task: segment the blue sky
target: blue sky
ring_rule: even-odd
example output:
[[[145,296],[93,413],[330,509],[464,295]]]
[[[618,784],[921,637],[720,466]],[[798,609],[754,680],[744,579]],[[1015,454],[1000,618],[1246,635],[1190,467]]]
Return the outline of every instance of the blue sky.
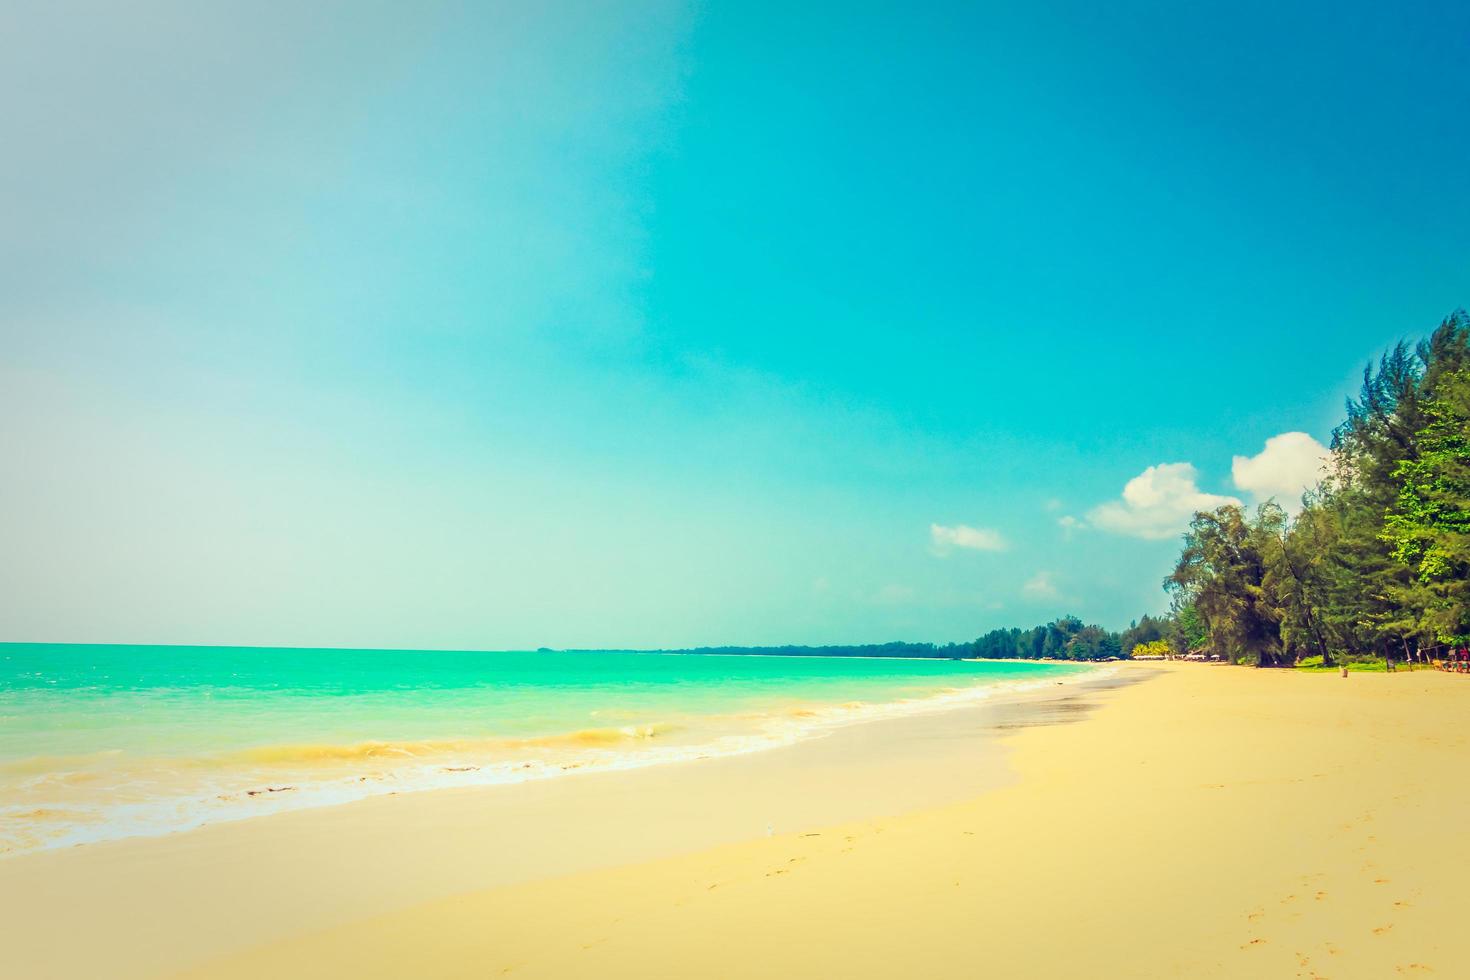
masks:
[[[0,166],[0,544],[0,639],[465,647],[620,646],[954,639],[1073,612],[1114,627],[1166,605],[1160,586],[1191,506],[1288,493],[1308,478],[1365,360],[1470,301],[1470,81],[1464,72],[1470,13],[1463,5],[1241,4],[1206,12],[1170,4],[875,5],[655,4],[144,5],[13,9],[0,47],[0,121],[11,138]]]

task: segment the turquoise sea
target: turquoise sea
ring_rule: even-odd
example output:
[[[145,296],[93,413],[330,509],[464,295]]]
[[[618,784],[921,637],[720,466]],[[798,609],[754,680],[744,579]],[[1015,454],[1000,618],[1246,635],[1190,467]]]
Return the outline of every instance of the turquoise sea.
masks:
[[[0,644],[0,854],[175,830],[297,807],[326,805],[380,793],[509,782],[774,748],[865,720],[970,703],[1001,691],[1079,676],[1087,667],[1056,664],[905,659],[668,654],[617,651],[505,652]]]

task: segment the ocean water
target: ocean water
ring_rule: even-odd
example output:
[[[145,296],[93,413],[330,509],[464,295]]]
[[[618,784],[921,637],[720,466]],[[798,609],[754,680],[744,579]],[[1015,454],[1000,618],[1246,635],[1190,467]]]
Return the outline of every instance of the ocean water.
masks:
[[[619,652],[497,652],[0,644],[0,855],[130,836],[153,835],[293,808],[326,805],[382,793],[520,781],[754,751],[784,745],[863,720],[953,707],[1015,689],[1075,679],[1090,668],[1079,665],[903,659],[739,656]]]

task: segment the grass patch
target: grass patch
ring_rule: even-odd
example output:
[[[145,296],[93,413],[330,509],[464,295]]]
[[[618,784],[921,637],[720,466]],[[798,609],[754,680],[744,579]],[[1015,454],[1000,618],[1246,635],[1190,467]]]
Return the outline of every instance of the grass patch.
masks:
[[[1340,671],[1340,665],[1327,666],[1323,665],[1323,659],[1320,655],[1304,658],[1298,662],[1295,669],[1308,672],[1336,673]],[[1386,666],[1381,659],[1353,660],[1345,662],[1349,672],[1376,672],[1381,673],[1386,671]],[[1407,665],[1399,664],[1400,669],[1407,669]]]

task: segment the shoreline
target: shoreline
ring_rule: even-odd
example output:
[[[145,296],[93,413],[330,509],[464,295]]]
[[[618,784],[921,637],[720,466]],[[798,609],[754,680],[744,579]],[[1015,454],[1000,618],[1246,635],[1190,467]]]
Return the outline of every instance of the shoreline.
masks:
[[[1470,808],[1470,789],[1458,778],[1470,741],[1463,724],[1470,686],[1441,671],[1338,677],[1229,667],[1201,672],[1191,665],[1140,668],[1152,679],[1052,707],[1082,723],[1005,728],[1011,775],[1005,784],[955,802],[642,862],[480,890],[221,958],[190,975],[201,978],[365,976],[642,978],[660,976],[889,978],[895,976],[1341,978],[1470,976],[1470,946],[1458,921],[1470,894],[1470,851],[1447,838]]]
[[[892,976],[1368,977],[1470,974],[1470,943],[1459,937],[1458,918],[1470,894],[1470,850],[1444,843],[1470,806],[1470,789],[1456,778],[1470,745],[1463,723],[1470,685],[1439,671],[1338,677],[1289,672],[1134,664],[1087,689],[861,726],[770,753],[543,783],[518,794],[489,789],[414,794],[0,862],[0,909],[17,940],[0,949],[0,972],[23,976],[441,977]]]
[[[1075,664],[1076,670],[1057,675],[984,679],[921,696],[885,701],[776,705],[766,712],[701,716],[693,727],[674,726],[672,736],[654,731],[663,725],[612,726],[595,732],[580,730],[540,736],[440,740],[456,747],[436,752],[411,751],[435,744],[433,739],[404,744],[412,749],[395,755],[393,743],[375,742],[330,747],[346,754],[365,747],[379,749],[374,772],[281,767],[277,773],[260,772],[258,785],[239,785],[227,793],[208,788],[204,793],[130,805],[99,823],[62,827],[33,845],[0,847],[0,864],[26,855],[133,839],[166,837],[220,824],[270,818],[286,813],[348,805],[380,796],[521,785],[552,779],[706,761],[782,749],[856,725],[954,710],[1017,698],[1055,684],[1072,686],[1109,673],[1108,666]],[[236,753],[242,755],[286,752],[295,747],[269,745]],[[615,732],[612,738],[586,738]]]
[[[380,795],[352,802],[209,825],[165,836],[131,838],[13,856],[0,862],[0,915],[19,938],[0,950],[0,972],[13,975],[143,977],[169,975],[218,957],[492,886],[501,887],[666,858],[776,835],[808,833],[853,820],[875,820],[984,795],[1014,780],[1002,737],[1016,726],[1081,718],[1078,708],[1119,681],[1093,677],[935,711],[841,726],[827,735],[760,752],[531,782]],[[68,939],[80,927],[90,938],[85,949]],[[94,950],[111,951],[104,963]]]

